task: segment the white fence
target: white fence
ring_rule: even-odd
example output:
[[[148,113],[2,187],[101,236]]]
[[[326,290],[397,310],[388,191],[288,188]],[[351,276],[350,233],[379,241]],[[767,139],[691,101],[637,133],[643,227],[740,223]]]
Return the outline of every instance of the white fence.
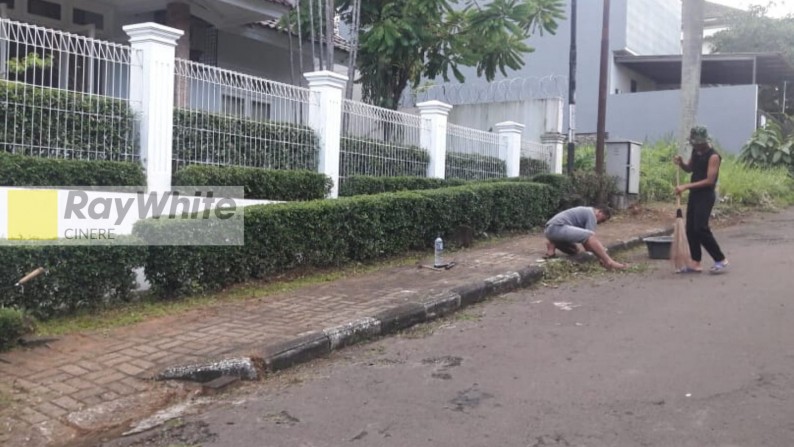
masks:
[[[175,59],[175,105],[173,158],[179,166],[190,164],[228,165],[277,169],[318,169],[319,143],[315,134],[308,126],[308,113],[312,95],[309,90],[186,60]]]
[[[340,148],[340,182],[352,175],[387,176],[427,176],[428,152],[421,147],[422,118],[418,115],[404,113],[348,100],[342,100],[342,126]]]
[[[0,113],[4,117],[0,138],[3,151],[45,157],[139,161],[145,168],[149,188],[169,188],[173,170],[189,164],[227,165],[277,169],[305,169],[323,172],[335,182],[331,197],[337,196],[339,182],[353,175],[483,179],[519,175],[522,125],[509,121],[495,124],[493,133],[447,123],[451,107],[436,100],[418,104],[419,114],[400,112],[342,99],[346,77],[330,72],[306,73],[310,88],[296,87],[224,69],[176,58],[174,48],[181,31],[151,23],[124,26],[131,45],[121,45],[2,19],[0,23]],[[535,151],[530,156],[547,157]],[[553,149],[561,154],[561,144]]]
[[[447,177],[468,180],[476,180],[505,177],[507,176],[505,157],[500,155],[500,144],[498,134],[469,128],[449,123],[447,127],[447,140],[446,171]]]
[[[0,114],[3,122],[0,128],[0,145],[4,151],[18,154],[73,159],[135,160],[138,156],[134,117],[129,108],[129,72],[134,59],[131,47],[8,20],[0,18]]]
[[[528,176],[532,176],[545,173],[553,172],[555,148],[553,144],[546,144],[529,141],[522,141],[521,146],[521,156],[522,160],[521,175]]]

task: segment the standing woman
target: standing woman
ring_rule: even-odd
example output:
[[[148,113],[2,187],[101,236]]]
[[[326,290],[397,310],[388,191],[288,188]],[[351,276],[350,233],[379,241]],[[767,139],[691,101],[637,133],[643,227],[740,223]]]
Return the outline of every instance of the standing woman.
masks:
[[[693,148],[691,159],[686,164],[678,154],[674,158],[674,163],[686,172],[692,173],[690,183],[679,185],[675,190],[676,195],[681,195],[685,190],[690,190],[686,216],[686,231],[693,263],[679,272],[684,273],[698,273],[702,271],[701,263],[702,257],[701,247],[705,248],[714,261],[714,266],[709,270],[713,273],[723,273],[728,266],[727,260],[720,248],[709,226],[709,221],[716,198],[716,185],[719,178],[719,171],[722,157],[714,150],[706,128],[702,126],[696,126],[691,129],[689,141]]]

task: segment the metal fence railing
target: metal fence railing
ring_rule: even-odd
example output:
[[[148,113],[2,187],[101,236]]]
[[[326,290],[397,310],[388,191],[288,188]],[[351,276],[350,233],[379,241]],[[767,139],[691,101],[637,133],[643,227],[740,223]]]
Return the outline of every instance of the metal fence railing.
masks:
[[[309,109],[312,99],[310,90],[178,58],[175,65],[174,159],[177,165],[197,164],[226,165],[280,169],[304,169],[317,171],[319,143],[316,133],[307,126]]]
[[[138,156],[134,116],[128,100],[130,67],[133,62],[133,50],[128,46],[102,41],[87,37],[0,18],[0,147],[6,152],[35,156],[72,159],[137,160]]]
[[[340,161],[340,183],[348,177],[356,175],[381,176],[412,176],[423,177],[427,175],[427,168],[429,161],[429,153],[420,147],[420,138],[423,119],[418,115],[404,113],[344,99],[342,107],[342,125]]]
[[[552,145],[522,140],[521,149],[521,176],[533,176],[539,174],[543,174],[552,172],[553,156],[554,146]]]
[[[483,131],[448,123],[447,132],[446,177],[468,180],[479,180],[491,178],[500,178],[506,176],[506,164],[500,157],[500,147],[497,133]]]

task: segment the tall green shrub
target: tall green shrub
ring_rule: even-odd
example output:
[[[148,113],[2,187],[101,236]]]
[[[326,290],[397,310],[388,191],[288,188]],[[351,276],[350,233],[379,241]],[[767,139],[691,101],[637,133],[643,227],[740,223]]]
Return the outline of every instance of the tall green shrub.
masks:
[[[47,156],[70,159],[94,159],[132,161],[137,159],[137,148],[134,130],[134,117],[127,101],[92,95],[86,95],[55,89],[44,88],[17,82],[0,81],[0,121],[4,123],[0,128],[0,149],[22,155]]]

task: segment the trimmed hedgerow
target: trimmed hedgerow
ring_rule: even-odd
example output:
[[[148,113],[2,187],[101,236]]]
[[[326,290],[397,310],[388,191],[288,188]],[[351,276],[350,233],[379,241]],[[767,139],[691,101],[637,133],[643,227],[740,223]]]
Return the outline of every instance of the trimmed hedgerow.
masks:
[[[315,132],[309,127],[282,122],[252,120],[241,117],[228,116],[204,112],[178,109],[174,111],[173,156],[178,165],[192,164],[237,165],[269,169],[300,170],[316,171],[318,167],[319,140]]]
[[[478,154],[468,154],[448,151],[446,155],[445,172],[447,179],[452,179],[475,180],[493,178],[500,178],[506,176],[506,162],[496,157],[486,156]]]
[[[95,159],[133,161],[138,157],[134,129],[134,115],[127,101],[92,95],[86,95],[55,89],[45,88],[17,82],[0,81],[0,119],[5,125],[0,127],[0,149],[22,155],[47,156],[69,159]]]
[[[354,176],[349,178],[345,181],[340,189],[339,196],[345,196],[368,195],[389,192],[435,189],[463,185],[468,182],[458,179],[443,179],[405,176],[393,177]]]
[[[26,245],[0,245],[0,276],[10,283],[23,277],[28,273],[42,266],[47,272],[25,284],[23,288],[6,289],[0,297],[0,306],[12,306],[20,308],[41,319],[68,314],[84,309],[93,309],[129,299],[135,287],[135,275],[133,270],[144,265],[146,246],[98,245]]]
[[[424,177],[427,173],[427,169],[430,159],[428,152],[416,146],[396,146],[375,140],[342,138],[340,142],[340,177],[347,178],[354,176],[407,176]]]
[[[520,160],[520,167],[519,176],[524,177],[534,177],[532,176],[548,173],[550,172],[550,166],[546,161],[542,160],[535,159],[523,157]]]
[[[165,296],[172,296],[214,290],[252,278],[266,278],[294,268],[336,266],[351,262],[377,259],[431,246],[436,235],[448,236],[463,224],[471,227],[475,233],[527,229],[543,223],[556,208],[555,193],[550,186],[529,182],[494,183],[430,190],[349,197],[333,200],[247,207],[245,211],[245,246],[206,247],[153,246],[149,248],[146,264],[147,277],[155,290]],[[152,222],[140,222],[135,229],[136,234],[157,231]]]
[[[174,176],[174,184],[178,186],[213,186],[244,187],[246,199],[255,199],[285,201],[293,201],[312,200],[325,198],[332,188],[332,180],[323,174],[315,172],[302,170],[270,170],[258,168],[206,166],[196,165],[191,165],[178,170]]]
[[[146,178],[140,163],[92,160],[68,160],[52,159],[10,154],[0,152],[0,185],[5,186],[142,186],[146,184]]]

